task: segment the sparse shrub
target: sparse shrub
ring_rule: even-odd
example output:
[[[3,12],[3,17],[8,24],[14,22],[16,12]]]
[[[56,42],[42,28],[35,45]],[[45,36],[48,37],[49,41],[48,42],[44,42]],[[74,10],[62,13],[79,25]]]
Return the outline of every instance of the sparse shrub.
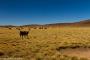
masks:
[[[2,52],[0,52],[0,56],[3,56],[5,54]]]
[[[37,53],[36,56],[36,60],[42,60],[44,57],[42,53]]]
[[[59,60],[70,60],[71,58],[69,56],[65,55],[61,55]]]
[[[74,56],[75,57],[71,57],[71,60],[79,60],[78,57]]]
[[[80,60],[89,60],[86,58],[80,58]]]
[[[35,59],[37,60],[41,60],[43,59],[39,57],[37,58]]]

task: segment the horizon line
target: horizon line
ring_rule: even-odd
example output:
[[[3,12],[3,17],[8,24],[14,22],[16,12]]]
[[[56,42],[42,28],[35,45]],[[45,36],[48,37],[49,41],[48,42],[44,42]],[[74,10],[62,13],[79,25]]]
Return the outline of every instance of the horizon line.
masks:
[[[43,23],[45,24],[38,23],[26,24],[19,24],[21,25],[17,24],[0,24],[0,26],[18,26],[31,25],[43,25],[52,24],[65,23],[76,23],[77,22],[90,20],[90,19],[85,19],[87,20],[83,20],[71,22],[61,22],[49,23]]]

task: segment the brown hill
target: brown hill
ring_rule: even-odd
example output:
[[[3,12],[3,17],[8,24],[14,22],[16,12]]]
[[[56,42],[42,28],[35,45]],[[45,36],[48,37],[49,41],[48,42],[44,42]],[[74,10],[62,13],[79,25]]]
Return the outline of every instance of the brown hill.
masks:
[[[27,25],[23,25],[21,26],[34,27],[43,27],[41,26],[48,27],[65,27],[63,26],[68,27],[90,27],[90,19],[86,20],[84,20],[79,22],[67,23],[55,23],[42,25],[36,24]],[[16,27],[18,26],[8,25],[2,25],[4,26],[0,26],[1,27]]]
[[[90,20],[88,19],[89,20],[84,20],[79,22],[67,23],[60,23],[50,24],[46,24],[47,26],[58,27],[67,26],[71,26],[82,27],[86,27],[90,26]]]

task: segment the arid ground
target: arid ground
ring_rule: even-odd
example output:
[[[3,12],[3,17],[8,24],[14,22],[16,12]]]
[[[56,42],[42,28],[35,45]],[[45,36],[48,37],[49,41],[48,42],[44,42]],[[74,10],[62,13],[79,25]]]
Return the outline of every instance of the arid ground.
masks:
[[[17,60],[44,60],[89,60],[90,58],[90,27],[59,27],[61,28],[56,28],[40,29],[31,29],[29,35],[29,39],[23,38],[25,39],[20,38],[19,34],[19,30],[13,28],[13,29],[4,28],[0,28],[0,58],[12,58],[12,60],[14,60],[14,58],[17,58]]]

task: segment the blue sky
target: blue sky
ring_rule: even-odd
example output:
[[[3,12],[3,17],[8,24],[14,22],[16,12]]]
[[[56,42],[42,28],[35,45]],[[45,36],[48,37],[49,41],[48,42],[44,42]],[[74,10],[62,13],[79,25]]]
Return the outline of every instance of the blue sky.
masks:
[[[52,23],[71,22],[75,22],[81,20],[90,19],[90,0],[0,0],[0,25],[9,24],[16,25],[31,24],[41,24]]]

